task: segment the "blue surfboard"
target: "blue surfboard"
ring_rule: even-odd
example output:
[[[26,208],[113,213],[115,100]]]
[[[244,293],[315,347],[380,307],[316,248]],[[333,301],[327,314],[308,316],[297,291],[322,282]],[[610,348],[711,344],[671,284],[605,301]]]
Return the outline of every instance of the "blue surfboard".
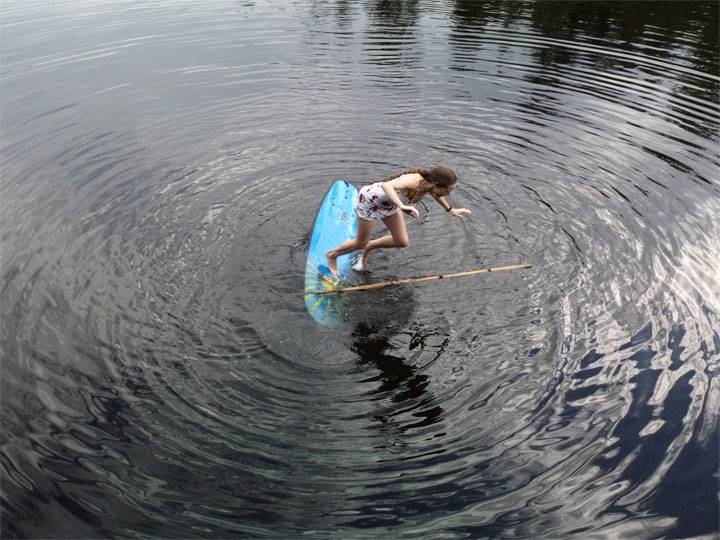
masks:
[[[325,252],[336,247],[347,240],[355,237],[357,230],[357,219],[354,206],[359,192],[353,185],[339,179],[333,185],[326,195],[316,217],[308,251],[305,275],[305,301],[308,311],[315,320],[326,326],[331,326],[338,321],[339,315],[336,294],[317,294],[317,291],[335,290],[338,278],[332,275],[328,267]],[[351,272],[352,253],[338,257],[338,268],[343,278]]]

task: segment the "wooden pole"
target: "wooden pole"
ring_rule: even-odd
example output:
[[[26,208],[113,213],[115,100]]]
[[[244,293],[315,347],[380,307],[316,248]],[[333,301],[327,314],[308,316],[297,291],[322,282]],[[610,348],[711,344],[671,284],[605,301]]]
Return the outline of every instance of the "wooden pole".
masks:
[[[362,291],[374,289],[401,284],[443,279],[468,276],[477,274],[511,270],[532,268],[532,265],[526,264],[520,264],[507,266],[474,270],[450,274],[428,276],[389,281],[366,285],[341,288],[333,290],[326,290],[310,291],[306,290],[304,294],[310,295],[315,294],[334,294],[338,293]]]

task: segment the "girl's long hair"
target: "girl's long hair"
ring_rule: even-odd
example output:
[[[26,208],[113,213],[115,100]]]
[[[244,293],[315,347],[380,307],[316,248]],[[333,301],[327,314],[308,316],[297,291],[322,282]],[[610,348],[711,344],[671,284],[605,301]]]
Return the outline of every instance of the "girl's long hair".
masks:
[[[422,189],[429,191],[433,185],[438,185],[442,187],[453,187],[457,182],[457,177],[454,171],[449,166],[438,166],[431,169],[421,168],[409,169],[379,180],[379,182],[387,182],[406,174],[411,174],[415,173],[419,174],[424,178],[421,182]]]

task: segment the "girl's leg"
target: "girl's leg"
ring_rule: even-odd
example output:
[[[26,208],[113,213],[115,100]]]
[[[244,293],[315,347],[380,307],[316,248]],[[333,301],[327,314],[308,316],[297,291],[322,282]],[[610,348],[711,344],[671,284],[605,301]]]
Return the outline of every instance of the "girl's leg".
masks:
[[[344,242],[336,248],[325,253],[328,263],[328,267],[333,275],[340,275],[337,265],[337,257],[347,254],[363,248],[367,245],[371,236],[374,221],[369,221],[358,218],[357,232],[355,238]]]
[[[395,247],[397,248],[409,246],[409,237],[407,232],[403,212],[399,211],[383,219],[383,222],[391,234],[368,242],[363,251],[362,259],[362,263],[365,264],[371,251],[381,248],[390,248]]]

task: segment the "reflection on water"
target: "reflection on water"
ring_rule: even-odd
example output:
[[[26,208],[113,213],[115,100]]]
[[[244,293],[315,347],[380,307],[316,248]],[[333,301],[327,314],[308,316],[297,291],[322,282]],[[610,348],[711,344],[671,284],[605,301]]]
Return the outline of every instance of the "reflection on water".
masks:
[[[397,405],[392,405],[376,413],[375,418],[383,424],[391,422],[395,414],[410,415],[418,420],[414,423],[398,422],[397,429],[402,432],[415,428],[425,427],[438,422],[441,418],[442,409],[426,391],[429,383],[428,377],[420,372],[420,367],[409,366],[403,357],[390,354],[391,346],[387,338],[376,335],[368,335],[368,328],[358,327],[354,333],[353,351],[358,354],[360,368],[374,367],[381,374],[363,382],[369,382],[376,379],[379,388],[370,393],[374,400],[388,401],[386,396],[391,395],[389,401],[393,404],[401,404],[401,410],[396,412]],[[411,342],[424,340],[424,336],[415,335],[411,339],[410,351],[420,344]]]
[[[352,341],[351,349],[357,356],[357,372],[361,374],[371,372],[370,377],[363,379],[362,383],[378,385],[366,394],[376,410],[374,417],[385,427],[392,426],[399,434],[417,428],[429,426],[441,420],[442,408],[428,388],[431,382],[425,371],[442,353],[449,339],[449,329],[436,322],[432,327],[420,326],[412,323],[416,306],[411,289],[399,285],[390,291],[374,291],[344,299],[347,304],[345,313],[346,323],[352,325],[351,337]],[[394,440],[391,445],[396,446],[402,444]]]
[[[481,2],[365,1],[130,4],[125,2],[47,4],[41,1],[3,6],[0,206],[2,465],[2,529],[6,537],[437,537],[696,537],[717,534],[718,432],[720,345],[720,244],[718,8],[718,2]],[[461,176],[451,200],[474,211],[466,220],[451,219],[430,200],[408,224],[410,247],[376,252],[357,284],[527,262],[534,268],[338,296],[345,321],[335,330],[320,326],[307,315],[302,293],[308,238],[319,203],[331,182],[342,177],[358,186],[404,168],[450,163]]]

